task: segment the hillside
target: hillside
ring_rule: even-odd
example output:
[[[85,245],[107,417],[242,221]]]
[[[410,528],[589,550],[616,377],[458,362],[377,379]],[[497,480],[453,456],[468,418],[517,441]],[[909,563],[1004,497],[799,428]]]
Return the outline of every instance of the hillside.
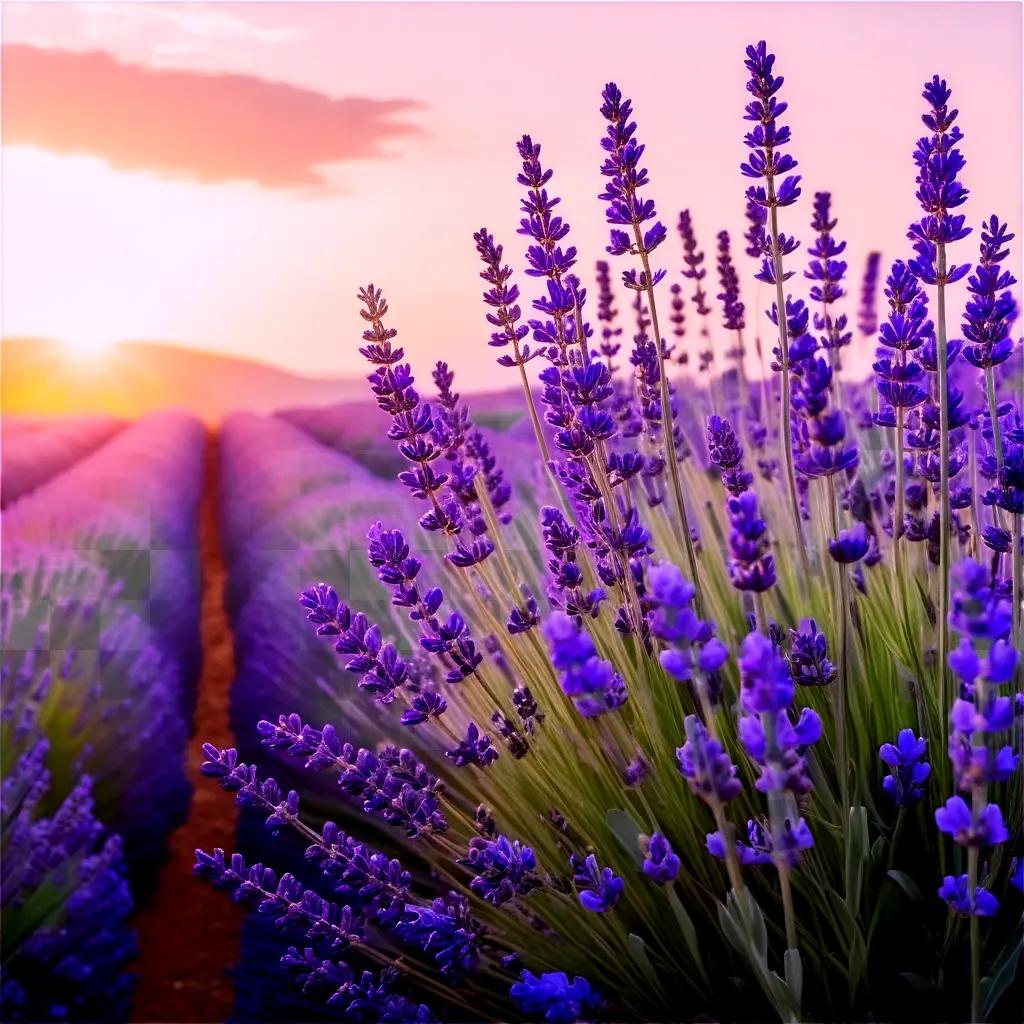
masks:
[[[234,409],[268,412],[285,406],[328,404],[363,396],[366,384],[359,378],[307,378],[261,363],[205,351],[166,344],[126,341],[89,355],[77,354],[56,340],[29,338],[6,338],[0,344],[0,400],[5,414],[37,416],[102,414],[130,419],[161,408],[179,408],[193,413],[209,423],[216,423]]]

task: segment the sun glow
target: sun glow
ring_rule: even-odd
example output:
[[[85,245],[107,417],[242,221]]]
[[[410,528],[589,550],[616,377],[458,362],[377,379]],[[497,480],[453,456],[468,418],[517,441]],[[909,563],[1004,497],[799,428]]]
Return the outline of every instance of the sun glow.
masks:
[[[113,344],[112,340],[109,334],[101,329],[93,330],[84,329],[75,331],[64,340],[64,346],[70,358],[77,362],[94,362],[108,353]]]

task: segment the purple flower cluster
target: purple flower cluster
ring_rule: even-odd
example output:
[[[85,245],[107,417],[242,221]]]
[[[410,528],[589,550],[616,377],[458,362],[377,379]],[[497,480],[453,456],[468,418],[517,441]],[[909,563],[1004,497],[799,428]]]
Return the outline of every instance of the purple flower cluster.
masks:
[[[737,769],[718,740],[709,735],[703,723],[695,715],[689,715],[685,720],[686,743],[676,750],[679,772],[687,781],[692,791],[705,802],[727,803],[737,797],[743,789],[737,775]]]
[[[763,185],[750,185],[746,192],[747,201],[767,211],[794,204],[800,195],[800,176],[789,173],[798,166],[794,157],[781,151],[792,141],[789,126],[778,124],[788,105],[776,97],[785,80],[774,74],[775,55],[768,53],[765,41],[746,47],[745,66],[751,75],[746,88],[753,98],[746,106],[744,117],[755,124],[743,139],[751,154],[739,168],[746,177],[764,181]],[[776,266],[769,237],[765,231],[756,236],[761,245],[762,264],[758,279],[770,284],[776,283]],[[788,255],[798,248],[797,240],[779,234],[779,255]],[[792,271],[783,275],[782,281],[792,276]]]
[[[393,419],[387,436],[398,445],[399,452],[412,468],[399,473],[399,479],[416,498],[429,502],[431,507],[419,520],[424,529],[454,536],[462,530],[462,523],[457,507],[449,502],[443,507],[440,500],[449,476],[435,469],[434,464],[444,453],[447,446],[434,441],[435,423],[431,405],[422,402],[414,386],[415,380],[409,364],[400,362],[404,355],[404,349],[391,345],[398,331],[383,324],[389,307],[381,291],[371,284],[359,291],[359,300],[366,307],[359,312],[369,326],[363,333],[364,344],[359,351],[376,369],[367,377],[379,407]]]
[[[729,538],[730,555],[729,570],[733,586],[738,590],[760,593],[770,589],[776,582],[774,558],[769,549],[766,522],[759,516],[756,493],[748,490],[728,500],[727,509],[731,528]]]
[[[927,751],[927,740],[921,737],[916,737],[912,729],[902,729],[895,744],[885,743],[880,747],[879,754],[882,761],[893,770],[883,778],[882,788],[897,806],[903,808],[915,804],[924,796],[926,783],[931,774],[931,766],[924,758]]]
[[[595,717],[617,709],[625,703],[628,697],[625,682],[608,661],[599,658],[592,639],[569,615],[555,611],[541,627],[550,649],[553,666],[561,673],[561,686],[565,694],[571,698],[578,712],[584,717]]]
[[[750,488],[753,482],[753,475],[744,468],[743,461],[744,450],[729,420],[712,414],[706,420],[706,437],[710,463],[720,470],[723,485],[733,497],[737,497]]]
[[[877,292],[881,259],[881,252],[873,251],[867,255],[861,284],[860,305],[858,315],[858,328],[861,334],[865,339],[874,337],[878,329],[877,300]]]
[[[796,723],[791,722],[789,711],[794,695],[794,683],[789,665],[767,637],[757,632],[748,635],[743,644],[739,662],[741,673],[741,706],[744,713],[739,725],[739,734],[747,753],[762,769],[756,786],[763,793],[789,791],[798,797],[812,788],[803,751],[821,738],[822,720],[812,708],[803,708]]]
[[[994,214],[982,228],[979,258],[974,271],[968,280],[967,289],[971,296],[964,310],[963,332],[965,343],[962,352],[967,361],[980,369],[1000,365],[1008,359],[1013,349],[1010,328],[1017,315],[1016,302],[1010,289],[1016,280],[1009,271],[1003,270],[1000,264],[1009,256],[1008,244],[1015,237]]]
[[[581,905],[591,913],[604,913],[614,908],[618,902],[624,889],[624,880],[609,867],[600,868],[595,855],[591,854],[585,857],[573,853],[571,860],[573,879]]]
[[[552,1022],[573,1022],[591,1019],[593,1015],[601,1006],[601,999],[586,979],[579,976],[574,977],[571,982],[565,972],[553,972],[536,975],[528,970],[523,970],[519,980],[511,986],[510,997],[518,1009],[530,1018],[540,1018]]]
[[[847,329],[847,318],[845,314],[834,315],[831,307],[846,294],[842,284],[847,267],[846,262],[837,258],[845,251],[846,243],[835,238],[833,233],[838,221],[831,216],[831,195],[827,192],[817,192],[814,198],[814,215],[810,227],[816,234],[815,241],[808,250],[809,266],[803,275],[813,282],[808,294],[812,302],[819,303],[822,311],[814,315],[814,328],[820,332],[820,344],[824,349],[835,352],[851,343],[853,333]]]
[[[964,135],[955,123],[959,111],[949,107],[951,92],[945,81],[936,75],[924,87],[923,96],[929,109],[921,118],[931,134],[919,139],[913,155],[918,171],[916,196],[926,216],[911,225],[907,236],[913,241],[917,257],[910,265],[915,275],[926,284],[937,284],[940,274],[937,259],[937,247],[966,237],[971,229],[965,226],[965,215],[952,213],[967,200],[968,191],[958,179],[967,162],[956,147]],[[952,283],[964,277],[970,270],[970,265],[944,267],[942,283]]]
[[[7,941],[19,934],[18,956],[5,955],[0,986],[0,1010],[7,1021],[128,1019],[132,984],[126,968],[136,951],[134,936],[127,923],[132,907],[119,836],[109,834],[95,815],[92,778],[84,774],[68,793],[55,801],[47,758],[51,748],[43,738],[23,751],[4,778],[0,798],[4,827],[2,841],[4,876],[2,905]]]
[[[641,163],[645,147],[635,139],[636,124],[632,120],[632,106],[614,83],[608,83],[603,91],[601,113],[608,123],[601,145],[607,154],[600,171],[608,180],[599,198],[607,203],[606,219],[613,227],[610,232],[610,243],[606,250],[613,255],[631,253],[647,256],[668,237],[666,228],[658,221],[654,201],[642,198],[639,191],[649,183],[648,173]],[[623,278],[627,286],[639,290],[652,286],[664,275],[660,271],[649,281],[645,271],[638,279],[635,271],[626,271]],[[620,227],[630,227],[632,232],[623,231]],[[652,221],[649,227],[642,227]]]
[[[718,233],[717,266],[721,291],[717,296],[722,303],[723,315],[723,325],[726,330],[741,331],[745,327],[744,312],[744,305],[740,299],[739,286],[739,279],[732,260],[730,249],[730,240],[728,232],[724,230]],[[743,353],[741,349],[732,353],[736,359],[742,358]]]
[[[525,897],[543,885],[536,875],[537,862],[534,851],[528,846],[499,834],[495,838],[477,837],[470,840],[466,858],[460,862],[476,873],[470,884],[471,890],[483,899],[495,906],[501,906],[516,898]]]

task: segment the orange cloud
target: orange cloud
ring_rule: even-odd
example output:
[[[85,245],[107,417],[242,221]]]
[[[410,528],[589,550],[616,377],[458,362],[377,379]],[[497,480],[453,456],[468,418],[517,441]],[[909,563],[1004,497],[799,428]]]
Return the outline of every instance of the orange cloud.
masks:
[[[120,62],[102,51],[76,52],[13,44],[3,46],[3,144],[29,144],[59,153],[87,153],[102,157],[117,169],[151,170],[164,175],[208,182],[247,180],[272,188],[326,184],[320,165],[382,155],[382,141],[420,131],[416,125],[392,118],[420,106],[410,99],[376,100],[363,97],[336,98],[308,89],[241,74],[159,69]]]

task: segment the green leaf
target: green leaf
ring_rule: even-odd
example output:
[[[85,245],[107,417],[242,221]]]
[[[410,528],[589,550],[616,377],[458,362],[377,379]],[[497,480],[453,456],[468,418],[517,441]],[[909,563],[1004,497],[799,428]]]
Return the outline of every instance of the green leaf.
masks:
[[[1024,935],[1016,943],[1007,946],[991,968],[991,973],[982,979],[982,1003],[981,1014],[982,1020],[986,1020],[1016,976],[1024,950]]]
[[[640,847],[639,837],[642,831],[640,827],[628,813],[618,808],[612,808],[606,812],[605,822],[617,840],[638,867],[642,865],[644,857]]]
[[[888,877],[898,884],[906,893],[913,902],[919,905],[923,905],[924,899],[917,885],[911,877],[904,872],[896,869],[892,869],[887,872]]]
[[[680,900],[674,888],[670,887],[668,891],[669,902],[680,928],[686,946],[694,962],[697,966],[702,976],[706,979],[706,975],[697,934],[693,921]]]
[[[883,854],[886,848],[886,839],[882,836],[878,836],[871,847],[870,853],[870,857],[872,864],[878,864],[882,859]]]
[[[786,982],[799,1008],[802,999],[803,971],[799,950],[794,948],[784,951],[784,970]]]
[[[738,892],[734,889],[729,892],[726,905],[719,905],[719,918],[723,933],[730,944],[748,961],[764,993],[784,1021],[798,1021],[800,1017],[799,1005],[789,985],[767,966],[767,932],[762,912],[749,890],[745,889]]]
[[[901,972],[900,975],[915,990],[924,994],[937,995],[942,993],[942,989],[929,979],[917,974],[909,972]]]
[[[629,933],[627,940],[627,948],[631,957],[653,989],[661,990],[661,983],[658,975],[650,961],[643,938],[633,933]]]
[[[849,808],[849,840],[846,851],[845,864],[846,900],[852,914],[856,915],[860,904],[864,867],[869,855],[869,844],[867,810],[862,806]]]

